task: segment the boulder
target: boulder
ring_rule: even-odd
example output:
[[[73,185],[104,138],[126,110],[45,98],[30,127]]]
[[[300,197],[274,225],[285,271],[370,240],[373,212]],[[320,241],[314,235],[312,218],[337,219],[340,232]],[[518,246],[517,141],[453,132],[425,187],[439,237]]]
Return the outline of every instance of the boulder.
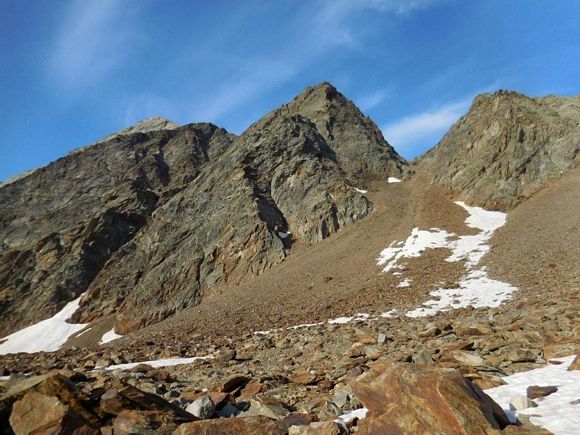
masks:
[[[232,418],[220,419],[202,420],[190,423],[180,425],[174,433],[174,435],[212,435],[216,434],[225,435],[253,434],[270,435],[281,435],[286,434],[286,430],[280,425],[264,417],[250,417],[246,418]]]
[[[510,423],[503,410],[477,386],[461,376],[458,371],[433,367],[421,367],[411,364],[398,363],[376,365],[361,376],[350,381],[353,391],[363,405],[369,409],[368,417],[359,423],[360,433],[399,433],[403,434],[428,433],[438,433],[479,434],[492,433],[498,429],[502,429]]]
[[[12,411],[10,417],[10,426],[16,435],[41,434],[61,434],[71,433],[96,434],[99,432],[90,426],[89,422],[76,412],[68,405],[64,403],[55,396],[50,396],[33,391],[29,391],[24,397],[13,404]]]
[[[202,396],[187,406],[186,411],[198,418],[203,419],[207,419],[212,417],[215,412],[216,408],[210,397],[206,396]]]

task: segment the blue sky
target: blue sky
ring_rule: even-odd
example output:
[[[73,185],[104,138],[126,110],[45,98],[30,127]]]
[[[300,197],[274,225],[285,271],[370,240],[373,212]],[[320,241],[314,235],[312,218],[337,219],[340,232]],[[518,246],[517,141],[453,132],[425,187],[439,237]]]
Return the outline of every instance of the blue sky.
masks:
[[[0,181],[25,170],[47,164],[75,148],[87,144],[149,116],[161,115],[180,123],[210,121],[236,133],[312,84],[328,80],[378,123],[390,143],[405,157],[410,159],[436,144],[452,123],[467,110],[475,94],[500,88],[517,90],[530,95],[572,95],[580,92],[580,1],[502,0],[244,0],[187,1],[167,0],[82,0],[64,1],[1,0],[0,11]]]

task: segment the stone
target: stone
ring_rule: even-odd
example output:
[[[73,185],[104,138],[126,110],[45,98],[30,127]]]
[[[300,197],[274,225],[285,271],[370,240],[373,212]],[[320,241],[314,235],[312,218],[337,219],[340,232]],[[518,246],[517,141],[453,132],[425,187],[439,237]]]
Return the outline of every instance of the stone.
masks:
[[[412,355],[412,360],[415,364],[424,365],[432,364],[433,360],[431,356],[428,351],[424,348],[422,348]]]
[[[186,411],[198,418],[202,419],[206,419],[211,418],[214,414],[216,409],[214,404],[211,399],[207,396],[202,396],[187,406]]]
[[[190,423],[182,424],[175,430],[174,435],[209,435],[213,434],[228,435],[250,434],[273,435],[283,435],[287,433],[285,429],[274,422],[264,417],[255,417],[239,418],[233,418],[202,420]]]
[[[149,411],[123,410],[113,421],[113,435],[155,434],[172,434],[178,427],[178,422],[174,421],[168,414],[158,411]]]
[[[228,418],[237,416],[240,412],[240,411],[237,407],[230,403],[225,403],[225,404],[218,409],[217,408],[216,414],[218,417],[223,418]]]
[[[576,355],[576,356],[568,368],[568,371],[580,370],[580,355]]]
[[[315,422],[311,423],[307,426],[291,426],[288,431],[288,435],[339,435],[343,433],[342,429],[339,424],[334,421],[323,421],[319,422]]]
[[[24,395],[24,397],[13,404],[10,419],[10,426],[16,435],[20,435],[36,433],[79,433],[98,434],[96,428],[91,427],[88,421],[78,414],[67,405],[54,396],[48,396],[34,391],[30,391]]]
[[[219,387],[219,391],[225,393],[231,393],[239,390],[245,386],[250,380],[248,377],[240,375],[234,375],[228,379]]]
[[[300,373],[292,376],[288,379],[293,383],[303,385],[311,385],[315,383],[316,383],[317,376],[313,374],[309,373]]]
[[[397,363],[393,364],[377,364],[361,376],[349,382],[354,393],[369,411],[366,418],[359,422],[359,433],[420,433],[424,432],[437,433],[490,433],[494,430],[501,429],[510,424],[503,410],[478,387],[462,377],[458,371],[438,368],[432,366],[422,367],[412,364]]]
[[[486,361],[482,358],[476,354],[464,351],[455,351],[450,355],[459,363],[471,366],[477,366],[481,367],[486,365]]]
[[[529,386],[526,391],[526,394],[528,398],[533,400],[538,398],[545,397],[558,391],[558,386],[539,386],[533,385],[535,386]]]
[[[517,411],[528,408],[537,406],[534,402],[527,397],[522,395],[515,395],[510,399],[509,406],[510,410]]]
[[[133,373],[146,373],[153,370],[153,367],[148,364],[142,363],[141,363],[137,365],[130,370]]]
[[[290,413],[282,403],[274,398],[260,397],[259,396],[250,400],[250,408],[242,416],[261,416],[276,420],[282,419],[288,416]]]

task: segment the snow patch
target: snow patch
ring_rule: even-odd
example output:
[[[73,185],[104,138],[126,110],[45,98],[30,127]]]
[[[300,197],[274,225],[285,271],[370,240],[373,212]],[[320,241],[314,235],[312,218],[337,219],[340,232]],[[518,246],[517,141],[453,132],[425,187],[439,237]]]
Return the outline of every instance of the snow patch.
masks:
[[[529,371],[517,373],[502,379],[507,384],[484,391],[502,407],[513,423],[519,415],[529,416],[531,423],[541,426],[557,435],[578,434],[580,426],[580,404],[573,405],[572,402],[580,399],[580,371],[568,371],[567,369],[576,356],[572,355],[567,357],[554,359],[562,364],[549,365]],[[510,410],[509,403],[513,397],[519,395],[526,396],[527,387],[536,385],[541,386],[558,386],[558,391],[543,398],[533,400],[538,406],[517,411]]]
[[[395,177],[388,177],[387,182],[390,183],[400,183],[401,181],[401,180]]]
[[[74,334],[78,332],[87,326],[86,324],[73,324],[66,322],[75,312],[78,309],[82,295],[70,302],[59,312],[52,317],[18,331],[0,340],[8,340],[0,345],[0,355],[23,352],[25,353],[44,352],[52,352],[56,351]]]
[[[457,288],[442,288],[429,293],[434,299],[428,301],[419,307],[406,313],[408,317],[420,317],[433,315],[440,311],[471,306],[476,308],[491,307],[496,307],[511,297],[517,288],[507,283],[489,278],[485,267],[477,267],[481,260],[490,250],[489,241],[496,230],[505,224],[507,217],[505,213],[490,211],[477,207],[471,207],[462,202],[455,202],[470,214],[465,222],[468,227],[481,230],[478,234],[472,235],[457,236],[442,229],[432,228],[428,230],[413,229],[410,236],[403,242],[393,242],[378,255],[377,264],[384,267],[382,272],[387,272],[402,267],[399,263],[401,259],[419,257],[426,249],[447,248],[451,250],[451,255],[445,260],[449,262],[465,261],[467,273],[458,283]],[[399,287],[407,287],[412,283],[407,279],[400,282]],[[391,272],[399,277],[400,272]]]
[[[410,236],[400,246],[400,242],[393,242],[379,254],[379,258],[377,260],[377,264],[381,266],[386,264],[382,272],[387,272],[396,267],[399,260],[406,258],[418,257],[427,249],[431,249],[448,247],[449,243],[448,239],[452,234],[447,233],[445,230],[435,229],[432,231],[413,228]]]
[[[10,378],[10,376],[0,376],[0,381],[8,381]]]
[[[358,188],[354,188],[355,191],[362,194],[366,194],[367,192],[367,190],[360,189]]]
[[[424,305],[406,313],[407,317],[422,317],[434,315],[438,312],[453,309],[464,308],[470,306],[476,308],[497,307],[507,300],[511,298],[512,293],[518,289],[507,283],[489,278],[486,273],[485,268],[469,272],[458,284],[459,288],[449,289],[440,289],[430,292],[430,295],[435,298],[424,303]]]
[[[115,334],[114,328],[104,334],[99,342],[99,344],[104,344],[123,337],[122,336],[116,333]]]
[[[186,364],[190,364],[197,361],[202,360],[213,359],[213,356],[206,356],[202,357],[178,358],[172,358],[155,360],[138,362],[121,364],[113,365],[106,367],[101,368],[106,371],[117,370],[128,370],[133,368],[140,364],[145,364],[149,365],[154,368],[173,366]]]
[[[407,278],[403,280],[397,285],[397,287],[402,288],[406,288],[411,286],[412,282],[413,281]]]
[[[334,319],[328,320],[329,325],[330,324],[345,324],[354,321],[363,321],[368,320],[372,317],[368,314],[364,313],[358,313],[354,316],[350,317],[339,317]]]
[[[364,408],[362,408],[347,412],[346,413],[339,416],[335,421],[337,423],[342,424],[340,425],[345,425],[349,423],[355,419],[365,419],[368,412],[368,409],[363,407]]]

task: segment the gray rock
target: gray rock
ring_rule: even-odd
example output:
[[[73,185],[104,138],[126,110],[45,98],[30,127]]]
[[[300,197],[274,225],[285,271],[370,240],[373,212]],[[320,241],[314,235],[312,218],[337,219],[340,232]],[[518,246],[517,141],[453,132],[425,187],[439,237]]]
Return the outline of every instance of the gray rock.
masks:
[[[186,411],[195,416],[202,419],[206,419],[211,418],[214,414],[216,409],[214,404],[211,399],[207,396],[202,396],[187,406]]]

